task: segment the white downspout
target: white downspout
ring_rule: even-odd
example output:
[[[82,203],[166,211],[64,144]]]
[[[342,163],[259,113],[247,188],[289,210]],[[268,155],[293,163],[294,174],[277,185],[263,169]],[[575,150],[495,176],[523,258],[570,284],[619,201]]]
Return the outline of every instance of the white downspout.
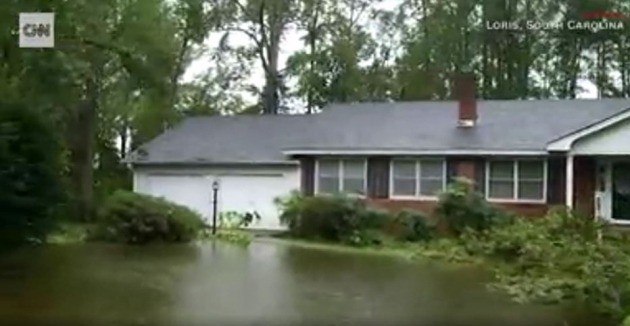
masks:
[[[566,181],[565,190],[566,188],[565,194],[566,192],[565,204],[568,209],[571,210],[573,209],[574,187],[574,155],[569,153],[567,156],[566,165]]]

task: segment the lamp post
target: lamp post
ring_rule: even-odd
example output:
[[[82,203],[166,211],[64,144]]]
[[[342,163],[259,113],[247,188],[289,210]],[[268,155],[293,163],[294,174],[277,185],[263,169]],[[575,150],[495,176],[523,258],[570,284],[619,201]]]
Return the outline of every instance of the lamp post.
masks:
[[[213,196],[213,213],[212,217],[213,221],[212,226],[212,235],[216,235],[217,211],[217,198],[219,187],[219,182],[215,179],[212,184]]]

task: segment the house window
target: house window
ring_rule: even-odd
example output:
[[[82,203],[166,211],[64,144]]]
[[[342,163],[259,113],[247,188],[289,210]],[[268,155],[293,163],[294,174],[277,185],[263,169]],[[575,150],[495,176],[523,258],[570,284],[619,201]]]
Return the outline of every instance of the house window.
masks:
[[[317,192],[332,194],[341,192],[350,193],[357,193],[364,194],[366,191],[366,161],[361,159],[345,159],[341,160],[335,159],[318,160],[317,177]]]
[[[487,199],[529,201],[544,201],[546,194],[546,162],[542,160],[496,160],[487,163]]]
[[[446,178],[446,165],[444,160],[420,160],[398,159],[392,161],[391,172],[392,178],[391,182],[392,196],[407,197],[434,197],[440,192],[444,190]]]
[[[339,161],[335,160],[323,160],[318,162],[318,191],[324,193],[335,193],[339,192],[340,188],[340,176]]]

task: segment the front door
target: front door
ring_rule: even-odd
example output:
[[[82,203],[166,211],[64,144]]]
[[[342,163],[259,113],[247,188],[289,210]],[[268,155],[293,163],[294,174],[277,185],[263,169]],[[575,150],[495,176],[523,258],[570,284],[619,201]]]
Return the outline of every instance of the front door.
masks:
[[[630,221],[630,162],[613,162],[611,166],[612,182],[612,217],[614,220],[625,221]]]
[[[611,197],[611,165],[609,161],[603,160],[599,160],[597,166],[595,201],[595,217],[599,219],[608,220],[612,219],[611,207],[612,203]]]

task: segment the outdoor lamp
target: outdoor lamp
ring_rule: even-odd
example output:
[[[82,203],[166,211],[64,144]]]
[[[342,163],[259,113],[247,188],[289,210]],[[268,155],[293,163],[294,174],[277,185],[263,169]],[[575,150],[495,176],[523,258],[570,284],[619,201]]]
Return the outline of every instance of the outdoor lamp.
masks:
[[[219,188],[219,184],[218,180],[214,180],[212,183],[213,197],[213,213],[212,217],[213,221],[212,226],[212,234],[214,235],[216,234],[216,230],[217,210],[217,196]]]

